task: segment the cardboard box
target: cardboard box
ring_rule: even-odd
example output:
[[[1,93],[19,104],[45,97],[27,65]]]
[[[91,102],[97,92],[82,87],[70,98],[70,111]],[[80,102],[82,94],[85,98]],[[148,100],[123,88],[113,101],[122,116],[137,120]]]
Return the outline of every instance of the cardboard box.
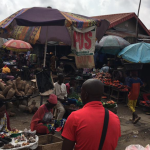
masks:
[[[38,147],[37,150],[61,150],[62,146],[62,142],[63,142],[62,138],[56,136],[51,134],[49,134],[40,136],[39,137]]]

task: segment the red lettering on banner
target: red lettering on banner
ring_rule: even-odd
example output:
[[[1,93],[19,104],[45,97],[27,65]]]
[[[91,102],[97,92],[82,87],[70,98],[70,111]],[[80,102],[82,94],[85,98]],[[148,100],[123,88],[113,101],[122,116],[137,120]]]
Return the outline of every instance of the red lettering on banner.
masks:
[[[74,31],[73,38],[74,39],[73,46],[76,48],[77,43],[79,43],[79,50],[80,50],[84,49],[82,48],[85,47],[85,49],[90,49],[92,45],[91,46],[92,42],[91,40],[92,34],[92,32],[91,31],[86,33],[81,33]],[[87,43],[85,43],[86,40]]]
[[[85,47],[86,49],[90,49],[91,47],[91,41],[90,37],[92,37],[92,32],[90,32],[92,31],[85,33],[85,39],[87,42],[86,44],[85,42]]]
[[[79,39],[80,37],[79,41],[80,39],[79,45],[79,49],[82,50],[83,48],[83,39],[84,41],[83,37],[83,33],[79,33]]]

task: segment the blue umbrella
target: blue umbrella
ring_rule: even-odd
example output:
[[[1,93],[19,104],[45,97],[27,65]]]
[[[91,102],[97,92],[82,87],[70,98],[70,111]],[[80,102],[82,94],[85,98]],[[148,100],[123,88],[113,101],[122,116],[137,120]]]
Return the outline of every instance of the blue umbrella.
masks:
[[[142,42],[140,43],[132,44],[124,48],[118,55],[118,56],[123,58],[125,60],[129,62],[136,63],[150,63],[150,44]]]

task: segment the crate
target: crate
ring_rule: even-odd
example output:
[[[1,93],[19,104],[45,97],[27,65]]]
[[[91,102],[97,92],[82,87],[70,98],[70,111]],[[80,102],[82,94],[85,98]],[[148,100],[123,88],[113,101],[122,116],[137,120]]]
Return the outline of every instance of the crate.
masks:
[[[35,150],[61,150],[62,146],[62,142],[63,142],[62,138],[56,136],[51,134],[49,134],[45,135],[39,136],[38,148]]]

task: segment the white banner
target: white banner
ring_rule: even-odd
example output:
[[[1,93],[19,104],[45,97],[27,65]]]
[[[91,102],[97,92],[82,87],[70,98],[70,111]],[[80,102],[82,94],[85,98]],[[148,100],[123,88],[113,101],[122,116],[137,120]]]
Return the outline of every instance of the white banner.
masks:
[[[81,68],[95,68],[94,57],[93,55],[88,55],[86,56],[75,56],[75,59],[76,65],[78,69]]]
[[[96,27],[94,26],[92,27],[91,27],[84,29],[80,30],[74,27],[73,26],[72,33],[72,49],[74,53],[78,56],[87,55],[93,55],[95,50],[95,46],[96,32]]]

